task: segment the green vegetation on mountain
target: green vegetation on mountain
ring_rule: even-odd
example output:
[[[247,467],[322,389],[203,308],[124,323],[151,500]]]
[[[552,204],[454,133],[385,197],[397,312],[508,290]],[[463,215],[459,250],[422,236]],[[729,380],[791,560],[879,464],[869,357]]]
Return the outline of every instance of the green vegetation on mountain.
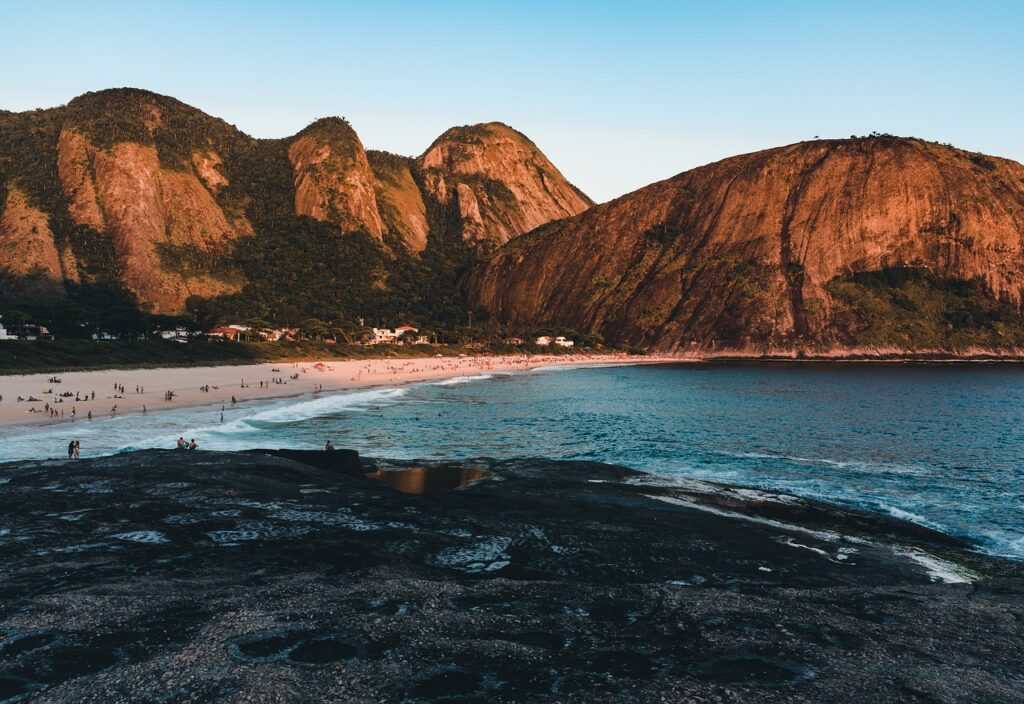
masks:
[[[963,349],[972,348],[999,349],[1024,347],[1024,321],[1018,308],[1011,303],[998,301],[987,292],[982,282],[940,278],[925,270],[913,268],[891,268],[883,270],[860,272],[832,280],[826,287],[832,297],[836,324],[856,346],[899,346],[918,349]]]

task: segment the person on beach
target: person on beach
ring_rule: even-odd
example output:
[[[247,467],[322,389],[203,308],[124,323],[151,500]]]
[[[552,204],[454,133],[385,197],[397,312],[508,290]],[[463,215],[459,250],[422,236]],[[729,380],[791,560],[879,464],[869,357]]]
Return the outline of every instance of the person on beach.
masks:
[[[183,437],[179,437],[178,441],[177,442],[177,448],[175,449],[181,450],[186,449],[187,445]]]
[[[335,448],[333,444],[329,439],[325,444],[325,448],[324,446],[325,451],[331,451],[335,450]]]
[[[192,438],[189,443],[187,449],[190,450],[196,450],[198,446],[194,439],[195,438]]]
[[[80,459],[80,441],[76,440],[74,443],[74,459]]]
[[[91,422],[93,418],[91,409],[89,410],[87,414],[87,420]]]
[[[71,460],[74,458],[75,448],[75,441],[71,440],[69,443],[67,450],[68,459]]]
[[[145,404],[143,404],[142,410],[142,414],[145,415],[147,415],[147,409]]]

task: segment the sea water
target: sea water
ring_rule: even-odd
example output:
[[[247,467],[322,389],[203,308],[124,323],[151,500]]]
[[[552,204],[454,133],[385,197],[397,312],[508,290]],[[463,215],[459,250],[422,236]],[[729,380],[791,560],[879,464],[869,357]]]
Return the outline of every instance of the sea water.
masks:
[[[541,369],[523,373],[489,374],[228,407],[220,423],[220,405],[44,427],[0,428],[0,460],[61,458],[72,436],[81,442],[84,456],[154,447],[173,448],[177,437],[195,438],[202,449],[236,450],[257,447],[318,448],[328,439],[366,455],[393,459],[496,457],[541,457],[611,462],[653,472],[666,478],[685,477],[766,488],[876,511],[974,539],[987,552],[1024,559],[1024,367],[1003,365],[774,364],[750,365],[669,364],[657,365]]]

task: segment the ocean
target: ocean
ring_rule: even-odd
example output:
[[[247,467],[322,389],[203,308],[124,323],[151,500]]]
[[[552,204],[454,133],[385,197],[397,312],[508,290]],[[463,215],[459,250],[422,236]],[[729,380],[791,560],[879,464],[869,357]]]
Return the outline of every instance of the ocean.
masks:
[[[774,364],[679,364],[539,369],[522,373],[489,374],[228,407],[222,424],[219,405],[40,428],[10,427],[0,429],[0,461],[63,457],[71,436],[81,441],[84,457],[155,447],[173,448],[177,437],[195,438],[202,449],[233,450],[260,447],[318,448],[327,440],[369,456],[398,459],[543,457],[611,462],[654,473],[666,481],[689,478],[771,489],[891,515],[974,540],[984,552],[1024,560],[1024,368],[1016,365]]]

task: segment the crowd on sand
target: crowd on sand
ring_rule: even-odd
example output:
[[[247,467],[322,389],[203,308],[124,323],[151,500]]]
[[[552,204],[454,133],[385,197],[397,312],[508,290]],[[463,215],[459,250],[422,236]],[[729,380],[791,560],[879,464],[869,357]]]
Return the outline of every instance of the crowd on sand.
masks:
[[[648,358],[636,358],[620,355],[518,355],[441,357],[405,359],[341,360],[329,362],[135,370],[114,370],[68,373],[70,382],[58,376],[49,376],[43,381],[33,376],[4,377],[0,398],[0,423],[21,423],[34,420],[47,424],[86,422],[129,415],[148,415],[151,410],[220,404],[220,422],[243,401],[337,391],[366,386],[437,379],[499,371],[525,371],[541,365],[602,364],[630,361],[655,361]],[[194,444],[188,441],[183,450]]]

